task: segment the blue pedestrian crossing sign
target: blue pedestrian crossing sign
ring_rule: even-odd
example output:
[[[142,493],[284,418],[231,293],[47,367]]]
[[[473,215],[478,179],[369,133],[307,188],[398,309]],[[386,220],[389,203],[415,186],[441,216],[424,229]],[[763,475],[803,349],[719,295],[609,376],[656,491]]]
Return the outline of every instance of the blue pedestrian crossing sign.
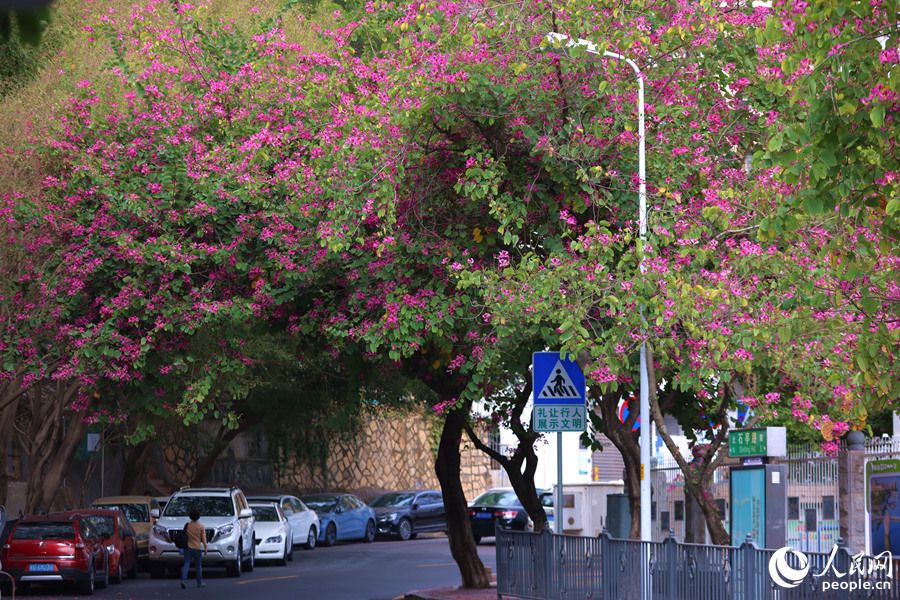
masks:
[[[535,430],[545,432],[574,431],[584,431],[586,426],[586,392],[585,379],[578,364],[567,355],[563,356],[558,352],[534,352],[532,368],[533,387],[533,425]]]

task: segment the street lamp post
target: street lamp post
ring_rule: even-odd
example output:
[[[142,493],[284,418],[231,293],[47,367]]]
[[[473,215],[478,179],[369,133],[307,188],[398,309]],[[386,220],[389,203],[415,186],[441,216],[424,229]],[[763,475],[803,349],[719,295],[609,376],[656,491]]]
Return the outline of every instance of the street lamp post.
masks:
[[[646,170],[645,137],[644,80],[643,73],[635,62],[620,54],[607,51],[600,51],[596,45],[588,40],[574,39],[564,34],[552,32],[545,37],[551,44],[583,48],[587,53],[624,61],[633,69],[637,80],[638,88],[637,108],[638,112],[638,135],[639,205],[638,214],[640,239],[642,243],[646,238],[647,229],[646,208]],[[640,525],[641,541],[648,542],[652,540],[651,529],[650,449],[651,443],[650,435],[649,384],[647,368],[646,342],[642,341],[640,352],[640,454],[641,458],[640,473]],[[641,248],[640,271],[644,272],[643,257],[643,248]],[[642,304],[640,310],[642,322],[644,317]]]

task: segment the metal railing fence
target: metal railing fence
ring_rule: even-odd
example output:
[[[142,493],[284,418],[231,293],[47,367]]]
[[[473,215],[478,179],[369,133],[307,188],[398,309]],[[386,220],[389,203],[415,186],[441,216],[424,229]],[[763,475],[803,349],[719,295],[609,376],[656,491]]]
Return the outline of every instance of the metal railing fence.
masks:
[[[899,565],[889,560],[880,562],[870,557],[851,556],[842,545],[833,553],[805,553],[808,574],[792,587],[778,587],[770,574],[769,564],[776,550],[758,548],[749,540],[738,547],[682,544],[672,536],[661,542],[644,542],[611,538],[606,531],[596,538],[551,534],[548,530],[538,534],[498,530],[496,540],[498,598],[518,598],[534,600],[640,600],[645,589],[652,600],[812,600],[822,598],[833,600],[900,600],[900,582],[893,581]],[[803,569],[802,558],[789,552],[782,564],[792,569]],[[872,565],[892,568],[872,569]]]

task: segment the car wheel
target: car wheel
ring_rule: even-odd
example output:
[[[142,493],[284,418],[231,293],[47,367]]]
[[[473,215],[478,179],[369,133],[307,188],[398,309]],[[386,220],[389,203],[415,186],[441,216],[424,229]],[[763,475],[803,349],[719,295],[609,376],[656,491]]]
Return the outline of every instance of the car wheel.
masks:
[[[138,574],[138,562],[136,557],[132,564],[132,567],[127,571],[126,575],[129,579],[133,579],[137,578]]]
[[[407,541],[411,539],[413,535],[412,530],[412,526],[411,522],[407,519],[402,519],[398,525],[398,535],[399,539],[403,541]]]
[[[241,559],[242,549],[239,545],[238,551],[236,555],[234,563],[227,567],[227,575],[230,577],[240,577],[242,572],[242,561]]]
[[[370,520],[367,523],[366,527],[364,540],[366,543],[370,543],[374,541],[376,536],[376,527],[374,521]]]
[[[310,550],[314,549],[316,545],[318,533],[315,526],[311,526],[308,533],[307,539],[304,545],[304,549]],[[326,533],[327,536],[327,530]]]
[[[329,523],[326,529],[324,541],[324,546],[333,546],[335,543],[337,538],[336,531],[336,527],[334,523]]]
[[[107,588],[109,586],[110,578],[110,573],[109,556],[107,555],[105,559],[105,566],[103,574],[103,577],[96,582],[96,587],[103,589]]]
[[[94,570],[93,563],[90,564],[88,576],[86,580],[80,584],[79,588],[79,592],[84,595],[93,595],[95,588],[95,575]]]
[[[149,567],[151,579],[160,579],[164,577],[166,572],[166,569],[164,565],[157,562],[152,562]]]
[[[248,558],[243,566],[243,570],[249,573],[253,571],[255,566],[255,551],[252,547]],[[251,540],[255,538],[255,533],[251,535]]]
[[[119,560],[117,566],[116,573],[112,581],[117,584],[121,584],[124,580],[125,576],[122,561],[122,556]]]
[[[289,561],[293,561],[293,552],[294,550],[293,545],[289,543],[287,549],[287,560]]]

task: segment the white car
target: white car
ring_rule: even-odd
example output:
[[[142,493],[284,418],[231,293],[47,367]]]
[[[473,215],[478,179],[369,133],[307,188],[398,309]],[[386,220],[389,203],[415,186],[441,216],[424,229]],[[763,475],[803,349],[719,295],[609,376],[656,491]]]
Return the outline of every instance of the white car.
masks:
[[[276,495],[258,495],[249,497],[248,501],[255,503],[274,503],[278,504],[291,526],[292,545],[302,545],[306,549],[314,549],[320,532],[319,518],[315,511],[310,509],[296,496],[274,494]]]
[[[192,510],[200,512],[200,522],[205,526],[208,548],[203,557],[203,568],[214,566],[225,567],[230,577],[240,577],[242,571],[252,571],[254,567],[254,518],[243,492],[237,488],[195,488],[185,487],[172,495],[162,514],[156,509],[151,510],[151,517],[158,519],[149,535],[149,551],[150,571],[153,578],[163,578],[167,569],[174,572],[184,563],[183,552],[174,544],[173,535],[181,535]]]
[[[291,526],[279,505],[274,502],[251,502],[250,506],[255,518],[255,560],[274,560],[283,566],[293,559],[293,548],[291,530]]]

